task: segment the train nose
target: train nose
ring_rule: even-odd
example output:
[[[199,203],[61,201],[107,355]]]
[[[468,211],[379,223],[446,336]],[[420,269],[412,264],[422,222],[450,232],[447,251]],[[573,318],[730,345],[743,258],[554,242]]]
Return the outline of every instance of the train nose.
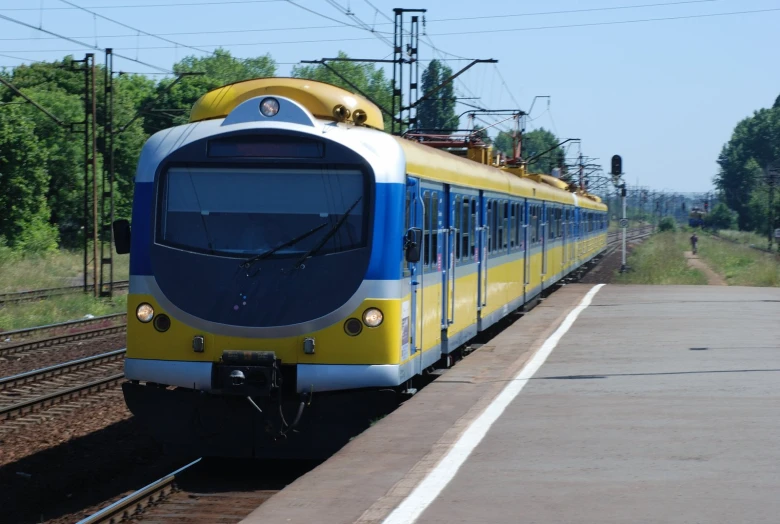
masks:
[[[239,370],[233,370],[230,374],[230,378],[233,386],[240,386],[244,384],[245,380],[245,376],[243,372]]]

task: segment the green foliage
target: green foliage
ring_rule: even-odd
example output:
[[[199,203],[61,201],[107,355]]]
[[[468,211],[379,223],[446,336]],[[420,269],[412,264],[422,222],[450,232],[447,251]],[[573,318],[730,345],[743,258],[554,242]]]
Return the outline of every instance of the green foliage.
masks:
[[[44,250],[47,246],[46,238],[56,239],[56,232],[48,223],[50,211],[46,201],[46,195],[50,179],[46,166],[48,152],[43,148],[37,135],[34,122],[25,117],[25,109],[19,105],[9,105],[0,112],[0,207],[3,211],[0,215],[0,236],[4,237],[11,248],[22,248],[27,247]]]
[[[560,140],[550,131],[541,128],[524,134],[522,138],[522,150],[521,155],[523,159],[529,159],[555,146]],[[558,167],[562,164],[565,157],[564,151],[560,146],[529,164],[529,172],[538,173],[551,174],[553,168]]]
[[[677,229],[675,220],[671,217],[663,217],[659,223],[659,231],[664,232],[670,231],[673,232]]]
[[[459,120],[455,110],[456,101],[452,82],[450,81],[418,106],[418,127],[423,130],[454,130],[459,128]],[[435,59],[429,63],[422,75],[421,95],[432,92],[443,84],[454,73],[448,66]]]
[[[706,238],[702,238],[699,249],[699,255],[716,271],[725,276],[727,283],[731,285],[769,287],[780,287],[780,263],[774,255],[762,252],[745,245]]]
[[[744,229],[755,229],[760,221],[755,215],[755,207],[751,207],[751,201],[756,190],[760,188],[764,177],[764,168],[770,164],[780,162],[780,107],[756,111],[753,116],[745,119],[738,123],[728,143],[724,146],[718,159],[720,169],[715,178],[715,184],[721,192],[728,206],[739,214],[739,228]]]
[[[635,248],[631,253],[626,263],[632,270],[615,276],[615,283],[628,284],[679,285],[686,284],[707,285],[707,277],[698,270],[689,267],[684,252],[689,249],[687,233],[662,232],[655,235]]]
[[[174,80],[167,79],[159,83],[151,99],[151,106],[144,119],[145,132],[150,135],[163,129],[188,122],[191,108],[197,99],[210,90],[232,83],[244,80],[274,76],[276,72],[276,62],[268,55],[243,60],[233,57],[229,51],[219,48],[210,56],[200,57],[189,56],[176,63],[173,68],[176,73],[203,73],[193,76],[187,76],[171,87]]]
[[[736,213],[732,212],[724,203],[720,202],[713,208],[712,212],[705,216],[704,220],[705,226],[713,228],[717,230],[724,229],[732,229],[736,227],[737,221]]]
[[[377,67],[371,63],[345,62],[333,62],[328,65],[345,78],[349,79],[361,91],[356,93],[356,90],[323,65],[294,66],[292,70],[292,76],[298,78],[304,78],[327,83],[337,86],[356,94],[365,94],[373,102],[390,112],[392,104],[392,81],[386,77],[383,69]],[[391,121],[389,115],[383,112],[384,126],[386,131],[391,130]],[[338,58],[348,58],[347,54],[339,51]]]
[[[496,150],[501,152],[511,159],[514,155],[513,148],[513,140],[512,136],[508,133],[504,131],[499,131],[494,141],[494,146]]]

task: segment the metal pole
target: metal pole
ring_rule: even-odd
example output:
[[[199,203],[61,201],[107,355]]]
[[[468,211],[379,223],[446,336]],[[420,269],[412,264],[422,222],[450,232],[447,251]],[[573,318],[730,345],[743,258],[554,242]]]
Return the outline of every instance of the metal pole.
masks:
[[[100,295],[98,266],[99,262],[99,234],[100,222],[98,212],[98,191],[97,168],[97,140],[96,111],[96,90],[95,63],[94,54],[90,54],[91,62],[90,66],[91,76],[91,121],[90,125],[91,129],[91,152],[92,156],[91,160],[92,178],[92,207],[93,229],[93,294],[96,298]]]
[[[627,231],[627,227],[623,226],[622,229],[622,257],[621,272],[626,272],[626,251]],[[621,187],[622,213],[622,217],[625,222],[626,216],[626,187],[624,183]]]

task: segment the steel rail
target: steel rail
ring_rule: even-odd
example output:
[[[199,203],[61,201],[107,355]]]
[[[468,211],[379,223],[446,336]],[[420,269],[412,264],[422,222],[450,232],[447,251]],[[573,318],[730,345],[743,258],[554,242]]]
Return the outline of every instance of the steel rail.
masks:
[[[40,289],[17,292],[4,293],[0,293],[0,305],[8,303],[17,303],[43,299],[51,297],[77,293],[84,291],[84,285],[78,285],[76,286],[70,286]],[[129,281],[125,280],[123,281],[115,281],[113,284],[114,289],[122,290],[129,288]],[[94,289],[94,285],[88,285],[86,290]]]
[[[109,314],[96,317],[73,320],[57,323],[0,332],[0,338],[11,338],[19,336],[27,337],[38,332],[82,326],[118,319],[126,315],[123,311],[122,313]]]
[[[184,466],[110,505],[102,509],[96,513],[79,521],[78,524],[89,524],[112,523],[127,519],[140,512],[149,504],[159,501],[173,491],[176,478],[183,472],[200,462],[201,457]]]
[[[31,350],[38,349],[71,342],[90,339],[124,332],[126,328],[126,322],[122,324],[67,334],[8,345],[0,345],[0,355],[7,355]],[[6,333],[0,333],[0,337],[8,335]]]
[[[122,358],[126,352],[126,348],[121,349],[93,356],[75,360],[19,374],[0,378],[0,391],[13,387],[37,381],[75,371],[118,360]]]
[[[7,406],[0,407],[0,420],[7,420],[29,412],[35,411],[35,408],[44,407],[62,403],[63,401],[81,397],[94,392],[102,391],[119,383],[124,380],[124,373],[119,373],[83,384],[30,399],[22,402]]]

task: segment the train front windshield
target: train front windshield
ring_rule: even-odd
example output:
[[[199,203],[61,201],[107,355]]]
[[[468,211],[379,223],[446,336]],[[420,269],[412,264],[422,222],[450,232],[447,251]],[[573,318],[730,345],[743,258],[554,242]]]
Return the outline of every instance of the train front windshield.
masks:
[[[358,169],[335,169],[324,166],[304,169],[271,166],[259,168],[195,168],[177,167],[169,169],[163,178],[157,232],[157,243],[192,251],[231,256],[255,255],[277,248],[311,231],[315,232],[273,253],[275,257],[300,255],[312,249],[341,222],[336,232],[317,252],[319,256],[363,247],[366,242],[364,211],[365,176]]]

